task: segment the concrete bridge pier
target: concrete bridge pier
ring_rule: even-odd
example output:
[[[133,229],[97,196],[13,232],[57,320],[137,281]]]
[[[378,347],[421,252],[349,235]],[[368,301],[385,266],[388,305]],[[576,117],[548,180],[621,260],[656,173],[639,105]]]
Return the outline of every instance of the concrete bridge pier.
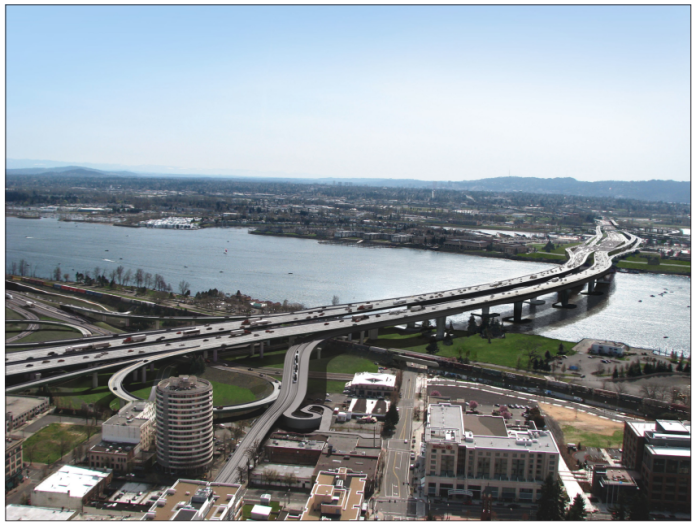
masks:
[[[97,388],[98,386],[98,373],[96,372],[95,371],[92,375],[92,388]]]
[[[141,383],[146,383],[147,381],[147,366],[143,366],[141,369]]]
[[[316,357],[317,359],[321,359],[321,348],[316,348]]]
[[[251,351],[250,355],[253,357],[255,353],[255,351],[256,343],[251,343],[250,346],[250,351]]]
[[[217,362],[218,360],[218,349],[214,349],[213,352],[213,361]]]
[[[348,337],[348,341],[352,341],[352,333],[349,333],[347,337]]]
[[[436,336],[436,340],[440,340],[444,339],[445,333],[446,324],[446,320],[447,318],[443,316],[443,317],[436,318],[436,329],[437,327]]]
[[[123,408],[126,404],[126,401],[123,399],[119,398],[119,409]]]
[[[408,322],[407,324],[407,328],[410,329],[416,329],[416,323],[414,322]]]
[[[130,320],[129,318],[125,318],[124,326],[129,327],[130,325]]]
[[[481,317],[482,323],[482,327],[486,327],[489,323],[490,311],[490,307],[486,306],[485,305],[482,309]]]
[[[135,370],[133,370],[132,377],[132,381],[134,382],[138,380],[138,378],[137,369]]]
[[[204,350],[203,355],[204,359],[207,359],[208,357],[208,351],[206,350]]]
[[[588,293],[590,293],[594,292],[596,283],[594,280],[592,280],[587,283],[588,287]]]
[[[155,328],[156,330],[160,329],[160,321],[159,319],[155,321]]]
[[[260,342],[259,345],[259,356],[262,360],[264,356],[264,348],[265,344],[264,342]]]
[[[368,331],[368,339],[371,340],[377,340],[379,335],[379,330],[380,329],[376,328]]]
[[[295,341],[295,336],[290,336],[289,339],[289,346],[293,346]]]
[[[530,299],[528,302],[532,307],[541,305],[545,304],[545,301],[537,299],[538,298],[532,298],[534,299]]]
[[[150,371],[153,372],[154,372],[154,364],[152,361],[149,365]]]
[[[522,310],[523,302],[519,301],[514,303],[514,308],[513,321],[516,322],[521,322],[522,320]]]
[[[360,331],[359,336],[359,342],[361,345],[364,344],[365,337],[365,333],[364,331]]]
[[[569,303],[570,290],[566,289],[565,290],[561,290],[557,292],[558,299],[557,303],[553,305],[556,308],[562,308],[571,309],[576,308],[576,305]]]

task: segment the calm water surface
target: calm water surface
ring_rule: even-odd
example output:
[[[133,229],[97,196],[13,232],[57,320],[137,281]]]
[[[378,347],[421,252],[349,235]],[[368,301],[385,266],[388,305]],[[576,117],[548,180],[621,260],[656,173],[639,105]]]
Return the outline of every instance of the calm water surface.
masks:
[[[208,229],[192,231],[117,227],[106,225],[62,222],[52,219],[30,220],[7,217],[6,222],[6,266],[23,258],[34,266],[37,276],[47,277],[58,264],[73,279],[76,271],[93,273],[96,266],[109,272],[120,264],[134,271],[139,268],[154,274],[159,272],[175,291],[181,280],[189,281],[193,292],[215,288],[232,294],[239,290],[260,300],[301,302],[308,307],[329,304],[334,295],[347,302],[393,297],[454,288],[532,273],[553,266],[545,263],[514,261],[410,249],[372,249],[338,245],[322,245],[312,240],[249,235],[246,229]],[[548,302],[532,311],[524,310],[535,322],[513,328],[576,342],[585,337],[609,339],[647,348],[688,353],[690,346],[690,278],[676,276],[616,274],[615,279],[602,296],[575,296],[572,301],[579,306],[574,310],[558,310],[549,306],[555,296],[540,297]],[[511,308],[503,306],[492,309],[504,316],[512,315]],[[467,322],[466,314],[453,317],[455,325]]]

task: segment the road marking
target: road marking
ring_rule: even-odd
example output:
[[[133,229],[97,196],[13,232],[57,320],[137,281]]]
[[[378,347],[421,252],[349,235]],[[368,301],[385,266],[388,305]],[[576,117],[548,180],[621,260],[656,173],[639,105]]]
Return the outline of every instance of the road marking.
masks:
[[[597,416],[604,419],[607,419],[608,421],[609,418],[605,416],[599,415],[601,416]]]

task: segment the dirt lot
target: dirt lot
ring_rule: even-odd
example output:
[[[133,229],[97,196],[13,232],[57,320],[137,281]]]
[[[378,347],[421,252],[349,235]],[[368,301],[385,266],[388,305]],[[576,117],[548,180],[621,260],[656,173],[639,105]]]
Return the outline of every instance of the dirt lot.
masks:
[[[560,426],[563,432],[566,443],[581,443],[586,446],[608,447],[615,446],[621,446],[623,438],[623,423],[618,423],[589,414],[571,409],[556,406],[546,403],[540,403],[540,407],[546,415],[554,419]]]

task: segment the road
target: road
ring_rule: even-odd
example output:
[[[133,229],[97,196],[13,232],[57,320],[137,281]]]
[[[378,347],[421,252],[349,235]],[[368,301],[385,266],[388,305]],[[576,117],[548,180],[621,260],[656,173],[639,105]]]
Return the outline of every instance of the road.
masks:
[[[375,498],[374,512],[386,519],[397,516],[411,516],[422,515],[424,507],[418,515],[418,504],[412,494],[413,485],[410,466],[415,461],[410,458],[412,454],[417,455],[420,449],[419,440],[420,435],[414,436],[417,429],[419,435],[422,423],[414,420],[414,409],[418,404],[417,395],[420,389],[418,383],[418,377],[416,373],[404,370],[401,389],[401,398],[398,405],[400,417],[392,438],[387,441],[387,454],[383,479],[379,497]]]

